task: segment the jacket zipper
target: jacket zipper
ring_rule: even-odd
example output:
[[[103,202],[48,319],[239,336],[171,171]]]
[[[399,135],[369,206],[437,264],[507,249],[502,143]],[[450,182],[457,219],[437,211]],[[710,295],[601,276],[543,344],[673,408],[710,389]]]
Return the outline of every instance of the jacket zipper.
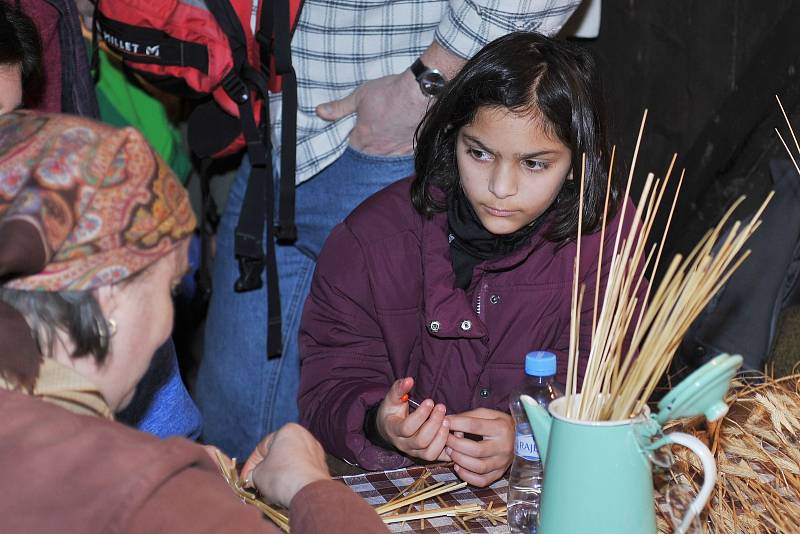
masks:
[[[476,299],[476,303],[475,307],[477,315],[481,315],[481,307],[482,301],[486,291],[488,288],[488,284],[483,284],[480,291],[478,293]]]

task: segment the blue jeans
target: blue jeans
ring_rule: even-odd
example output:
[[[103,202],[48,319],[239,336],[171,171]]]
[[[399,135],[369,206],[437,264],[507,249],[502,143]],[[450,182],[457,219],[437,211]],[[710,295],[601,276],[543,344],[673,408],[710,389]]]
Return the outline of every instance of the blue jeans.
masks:
[[[289,422],[298,420],[297,396],[299,380],[298,330],[303,306],[309,291],[316,260],[324,242],[333,228],[367,197],[395,181],[413,173],[413,156],[390,157],[366,155],[348,148],[336,162],[296,188],[296,221],[299,238],[292,246],[275,246],[281,299],[283,351],[280,359],[266,360],[266,283],[261,290],[235,294],[233,287],[238,275],[238,267],[234,257],[233,238],[241,207],[250,166],[245,158],[230,192],[227,205],[218,229],[216,256],[213,268],[213,290],[206,327],[203,359],[199,367],[196,394],[204,422],[203,440],[219,447],[229,455],[245,460],[262,437]]]

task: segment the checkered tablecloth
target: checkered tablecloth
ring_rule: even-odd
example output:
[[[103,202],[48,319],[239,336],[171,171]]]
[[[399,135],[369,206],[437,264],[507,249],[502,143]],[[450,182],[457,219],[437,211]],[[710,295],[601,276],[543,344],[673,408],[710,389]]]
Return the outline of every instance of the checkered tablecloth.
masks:
[[[430,471],[435,482],[454,482],[459,480],[450,467],[444,466],[435,467],[419,467],[341,477],[340,479],[371,505],[378,506],[387,502],[397,495],[402,489],[412,484],[423,474],[426,469]],[[469,486],[455,492],[443,494],[442,499],[447,506],[478,503],[485,507],[493,502],[494,506],[505,505],[508,484],[506,479],[501,479],[487,488],[476,488]],[[424,528],[420,529],[420,520],[416,520],[388,525],[391,532],[404,534],[417,533],[433,534],[463,532],[464,528],[451,517],[439,517],[424,520]],[[487,519],[477,519],[466,522],[470,533],[479,534],[506,534],[510,531],[505,524],[492,525]],[[440,507],[439,499],[434,498],[426,501],[425,510]],[[415,505],[414,511],[421,509],[419,505]]]

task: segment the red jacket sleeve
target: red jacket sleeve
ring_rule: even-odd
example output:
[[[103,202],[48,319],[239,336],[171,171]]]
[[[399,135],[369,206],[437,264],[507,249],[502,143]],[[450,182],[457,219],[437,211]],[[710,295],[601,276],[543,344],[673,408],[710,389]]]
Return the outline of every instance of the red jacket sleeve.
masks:
[[[147,534],[157,532],[228,533],[235,534],[250,533],[280,534],[280,529],[270,522],[264,519],[258,510],[239,501],[217,473],[197,468],[188,468],[165,482],[154,491],[131,519],[129,532]],[[320,481],[308,485],[295,495],[290,507],[290,521],[292,532],[300,534],[331,534],[357,532],[365,534],[384,534],[389,531],[371,506],[342,483],[331,481]]]
[[[194,467],[188,467],[157,486],[146,498],[131,517],[126,532],[133,534],[149,534],[155,532],[190,532],[198,534],[224,533],[239,534],[243,532],[279,534],[281,530],[264,519],[257,509],[241,502],[227,485],[218,472]]]
[[[324,534],[357,532],[361,534],[386,534],[389,530],[371,506],[344,484],[334,481],[320,481],[308,485],[295,495],[290,506],[290,523],[292,531],[302,534],[326,533]]]

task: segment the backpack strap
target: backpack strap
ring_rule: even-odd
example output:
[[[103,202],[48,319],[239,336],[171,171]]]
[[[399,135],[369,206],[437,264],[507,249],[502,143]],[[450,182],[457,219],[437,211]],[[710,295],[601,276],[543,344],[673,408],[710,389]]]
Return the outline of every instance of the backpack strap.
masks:
[[[95,85],[98,84],[100,76],[99,46],[98,35],[98,16],[100,16],[99,6],[99,2],[94,5],[93,11],[91,29],[91,41],[90,64],[90,74]]]
[[[239,266],[240,275],[234,286],[234,291],[243,292],[259,289],[263,286],[261,274],[265,267],[268,293],[267,342],[267,355],[269,359],[281,356],[282,349],[281,326],[281,309],[275,248],[273,169],[269,136],[263,134],[264,124],[269,124],[268,104],[262,105],[262,128],[256,126],[247,88],[236,75],[231,82],[232,87],[240,86],[228,93],[239,106],[251,169],[239,219],[235,232],[235,253]],[[266,255],[262,240],[266,226]],[[238,88],[239,97],[234,99]]]
[[[185,67],[191,67],[207,75],[209,68],[208,51],[204,45],[194,42],[177,39],[157,29],[131,25],[109,18],[96,6],[94,11],[93,28],[93,46],[97,41],[96,36],[99,31],[108,46],[121,56],[125,61],[137,63],[149,63],[163,65]]]
[[[267,355],[269,359],[280,357],[282,350],[281,321],[281,309],[275,248],[274,204],[273,172],[269,128],[269,105],[266,83],[252,83],[258,80],[258,76],[247,68],[246,44],[241,26],[228,0],[207,0],[207,6],[228,36],[234,53],[235,66],[223,81],[222,85],[229,97],[237,104],[243,133],[251,166],[251,170],[234,239],[235,254],[238,262],[240,275],[234,286],[235,291],[244,292],[263,288],[261,273],[266,267],[268,301],[267,328]],[[256,125],[250,94],[250,85],[254,85],[263,98],[261,126]],[[266,254],[263,240],[266,227]]]
[[[275,6],[274,43],[275,75],[281,77],[282,83],[281,93],[282,100],[281,164],[278,239],[282,244],[290,244],[297,240],[297,230],[295,224],[295,205],[296,137],[296,120],[298,108],[296,74],[292,64],[290,44],[294,25],[291,17],[290,0],[277,0],[266,4]]]

